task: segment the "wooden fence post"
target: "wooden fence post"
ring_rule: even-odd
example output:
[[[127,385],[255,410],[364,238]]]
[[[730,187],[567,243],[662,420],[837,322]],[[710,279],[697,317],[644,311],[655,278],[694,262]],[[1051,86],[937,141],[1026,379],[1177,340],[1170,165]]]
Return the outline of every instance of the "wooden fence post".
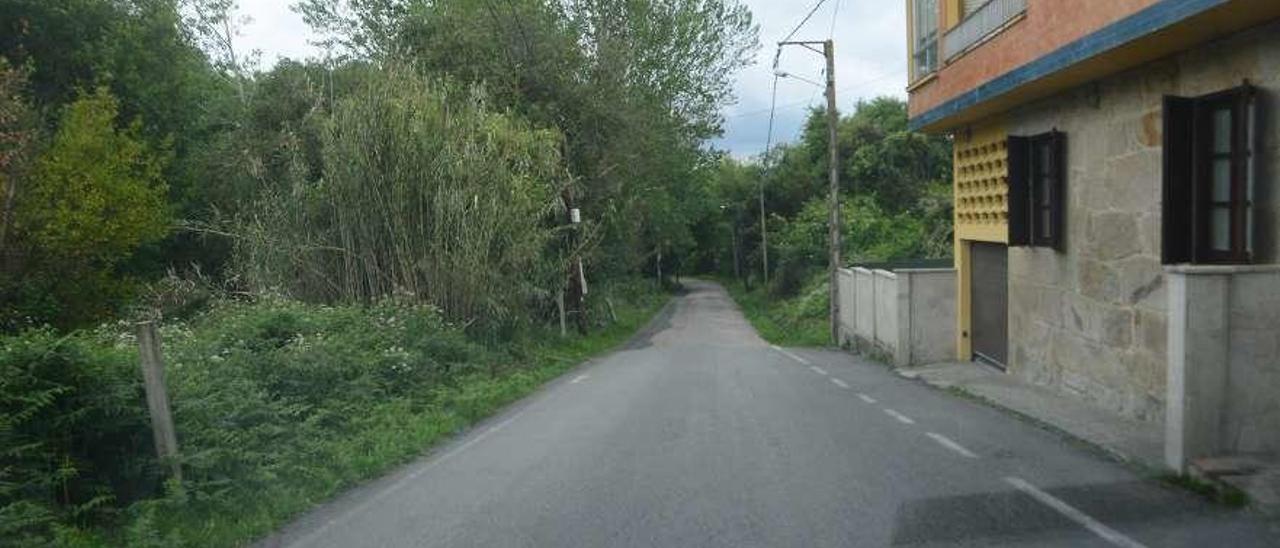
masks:
[[[151,420],[155,447],[158,457],[163,461],[167,459],[170,463],[172,477],[178,481],[182,481],[181,468],[177,461],[178,447],[165,384],[160,340],[155,322],[147,321],[138,324],[138,338],[141,368],[143,374],[146,398]]]

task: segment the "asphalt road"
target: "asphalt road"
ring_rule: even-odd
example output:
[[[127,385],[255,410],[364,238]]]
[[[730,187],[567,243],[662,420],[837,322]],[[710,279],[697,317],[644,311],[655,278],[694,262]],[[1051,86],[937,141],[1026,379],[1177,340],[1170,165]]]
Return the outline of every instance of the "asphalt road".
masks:
[[[688,292],[675,300],[662,317],[628,348],[587,364],[429,456],[308,514],[259,545],[299,547],[431,546],[452,547],[569,547],[1048,546],[1280,546],[1280,528],[1244,512],[1227,510],[1151,480],[1067,440],[988,407],[898,377],[884,367],[838,352],[773,348],[758,337],[719,285],[688,281]]]

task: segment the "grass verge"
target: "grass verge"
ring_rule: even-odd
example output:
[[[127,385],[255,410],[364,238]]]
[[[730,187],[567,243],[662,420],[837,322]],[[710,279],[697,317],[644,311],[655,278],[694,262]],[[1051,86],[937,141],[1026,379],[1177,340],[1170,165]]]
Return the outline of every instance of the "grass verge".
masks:
[[[823,347],[831,345],[828,318],[828,298],[825,277],[805,286],[797,296],[783,299],[770,296],[765,288],[757,286],[749,290],[739,281],[727,277],[718,280],[728,291],[748,320],[762,337],[771,344],[787,347]]]
[[[585,336],[560,337],[554,329],[529,328],[497,344],[480,345],[428,307],[390,303],[368,306],[323,307],[282,300],[218,304],[192,320],[163,326],[167,381],[180,446],[184,483],[158,484],[164,467],[151,456],[150,437],[137,372],[135,343],[120,325],[66,336],[43,332],[0,340],[0,395],[24,396],[17,421],[0,421],[0,441],[17,449],[5,458],[4,484],[0,484],[0,536],[15,545],[104,546],[240,546],[270,533],[295,517],[351,487],[380,476],[521,399],[588,358],[618,347],[654,316],[670,296],[647,290],[619,287],[611,306],[617,319]],[[49,471],[47,462],[58,462],[62,468]]]
[[[1169,473],[1160,476],[1160,480],[1169,485],[1189,491],[1210,501],[1231,508],[1243,508],[1249,505],[1248,495],[1239,489],[1224,483],[1207,481],[1191,475]]]

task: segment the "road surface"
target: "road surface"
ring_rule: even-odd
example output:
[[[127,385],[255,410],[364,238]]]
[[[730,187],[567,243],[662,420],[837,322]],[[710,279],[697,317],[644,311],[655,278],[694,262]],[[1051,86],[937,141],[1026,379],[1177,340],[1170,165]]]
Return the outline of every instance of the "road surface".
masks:
[[[719,285],[694,281],[630,347],[585,365],[431,455],[304,516],[259,545],[295,547],[551,547],[1068,546],[1277,546],[1280,536],[1275,524],[1238,511],[1230,511],[1143,477],[1080,446],[1006,414],[896,376],[886,368],[839,352],[775,348],[760,339]]]

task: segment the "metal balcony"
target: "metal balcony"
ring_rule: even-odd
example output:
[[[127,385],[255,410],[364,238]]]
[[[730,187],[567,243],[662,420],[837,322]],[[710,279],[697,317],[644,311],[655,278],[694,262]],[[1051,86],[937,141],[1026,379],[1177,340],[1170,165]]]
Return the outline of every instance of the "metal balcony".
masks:
[[[986,38],[1026,11],[1027,7],[1027,0],[989,0],[953,28],[946,32],[943,43],[945,60],[950,61],[969,50]]]

